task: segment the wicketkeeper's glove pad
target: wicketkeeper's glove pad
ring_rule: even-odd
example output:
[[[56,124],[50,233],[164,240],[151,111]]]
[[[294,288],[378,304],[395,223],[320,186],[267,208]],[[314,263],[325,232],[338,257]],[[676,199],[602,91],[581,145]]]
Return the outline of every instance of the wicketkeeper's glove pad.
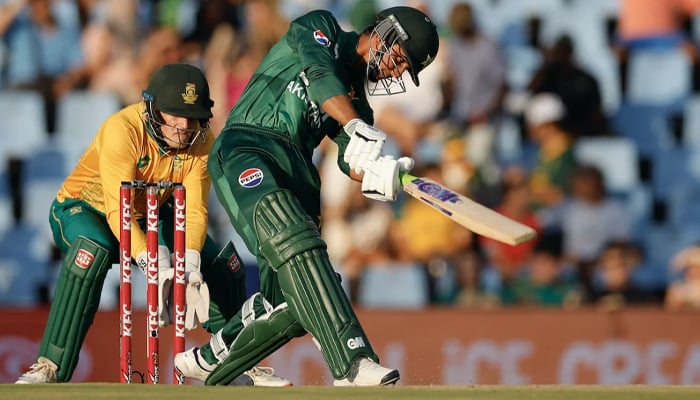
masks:
[[[185,253],[185,267],[186,271],[185,275],[186,283],[186,303],[185,328],[189,330],[194,329],[199,324],[208,321],[209,317],[209,309],[210,299],[208,285],[204,282],[203,277],[200,271],[201,259],[200,254],[197,250],[188,249]]]
[[[170,307],[172,298],[171,293],[174,277],[174,271],[171,264],[170,253],[166,246],[158,245],[158,322],[161,327],[171,324],[173,319]],[[148,256],[146,251],[142,251],[136,258],[137,267],[147,276],[147,260]]]

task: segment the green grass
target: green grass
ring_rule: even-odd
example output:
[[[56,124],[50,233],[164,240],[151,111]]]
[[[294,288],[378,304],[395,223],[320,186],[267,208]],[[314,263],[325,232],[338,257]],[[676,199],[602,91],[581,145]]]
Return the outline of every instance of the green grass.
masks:
[[[386,399],[409,400],[449,400],[453,399],[498,400],[556,399],[575,400],[646,400],[657,399],[661,400],[700,399],[700,386],[604,386],[594,385],[578,386],[540,385],[518,386],[402,386],[379,388],[344,388],[322,387],[266,388],[238,387],[218,387],[159,385],[81,384],[25,385],[2,384],[0,388],[0,399],[7,400],[21,399],[26,400],[49,399],[53,400],[82,398],[93,400],[109,399],[128,400],[156,400],[179,399],[223,400],[244,399],[267,400]]]

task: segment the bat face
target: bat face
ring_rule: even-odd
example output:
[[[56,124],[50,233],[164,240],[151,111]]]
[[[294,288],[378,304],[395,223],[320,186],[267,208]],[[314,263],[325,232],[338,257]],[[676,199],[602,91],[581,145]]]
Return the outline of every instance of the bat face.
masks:
[[[476,233],[508,244],[515,245],[536,238],[536,231],[530,227],[509,218],[464,196],[449,189],[430,179],[417,177],[402,172],[401,178],[405,192],[440,212],[466,228]]]
[[[463,201],[460,200],[460,195],[434,182],[425,180],[425,178],[417,178],[409,182],[413,185],[415,185],[415,193],[419,195],[418,199],[431,206],[450,217],[453,217],[453,212],[441,206],[447,202],[454,204],[459,204]],[[408,192],[408,188],[404,190]]]

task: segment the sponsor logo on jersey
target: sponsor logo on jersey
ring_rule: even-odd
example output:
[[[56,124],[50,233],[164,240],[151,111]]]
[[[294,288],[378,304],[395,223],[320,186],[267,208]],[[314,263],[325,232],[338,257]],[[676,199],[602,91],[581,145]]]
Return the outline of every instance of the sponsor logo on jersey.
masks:
[[[255,168],[249,168],[244,171],[239,175],[238,180],[240,185],[246,188],[252,188],[256,187],[262,183],[264,176],[262,170]]]
[[[329,47],[331,43],[327,36],[320,30],[317,30],[313,32],[314,38],[317,42],[325,47]]]
[[[193,83],[187,83],[185,89],[185,90],[181,95],[186,105],[187,104],[195,104],[196,100],[198,99],[198,95],[196,93],[196,85]]]
[[[94,255],[88,251],[84,249],[79,249],[76,255],[75,259],[75,263],[79,268],[86,269],[91,265],[94,259]]]

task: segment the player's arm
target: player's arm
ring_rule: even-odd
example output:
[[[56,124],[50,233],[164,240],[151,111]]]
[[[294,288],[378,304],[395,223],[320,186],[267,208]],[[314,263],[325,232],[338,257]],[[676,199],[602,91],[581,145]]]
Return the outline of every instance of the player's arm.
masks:
[[[287,42],[299,55],[303,73],[303,78],[310,98],[319,104],[325,113],[342,125],[349,138],[347,145],[340,148],[344,160],[355,173],[349,175],[355,179],[358,179],[366,164],[378,158],[386,140],[386,134],[370,125],[372,121],[363,121],[352,103],[345,86],[336,74],[336,65],[338,61],[337,40],[341,31],[336,19],[328,11],[314,11],[296,20],[291,23]],[[347,169],[341,164],[341,169],[348,174]]]
[[[100,177],[104,199],[105,215],[109,226],[113,234],[118,238],[120,234],[120,216],[119,189],[122,181],[133,181],[136,175],[137,161],[138,156],[137,152],[136,133],[135,128],[117,115],[107,120],[98,133],[98,138],[100,149],[100,157],[99,161]],[[145,233],[135,223],[132,229],[132,242],[133,254],[139,254],[146,250],[146,242]]]
[[[207,235],[208,205],[211,182],[210,176],[207,170],[207,157],[203,155],[201,156],[196,156],[191,170],[188,172],[183,180],[183,184],[186,189],[186,223],[187,229],[186,244],[186,248],[201,251]]]

